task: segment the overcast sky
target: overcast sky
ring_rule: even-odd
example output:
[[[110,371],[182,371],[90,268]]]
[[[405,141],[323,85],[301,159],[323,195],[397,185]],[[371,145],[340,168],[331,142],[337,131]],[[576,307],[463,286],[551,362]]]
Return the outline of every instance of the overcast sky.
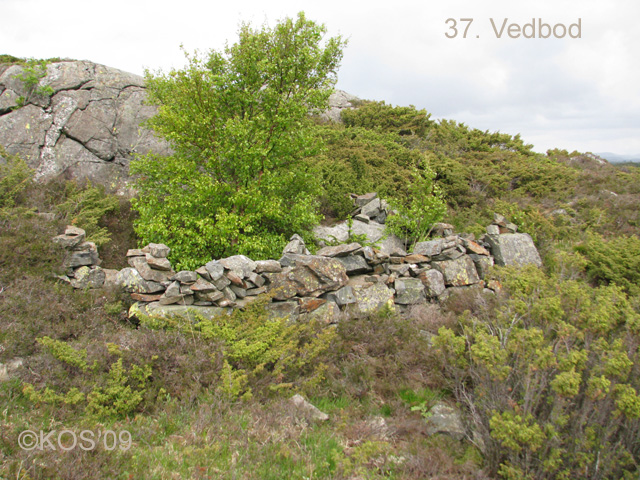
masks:
[[[234,42],[240,21],[275,24],[277,20],[304,10],[310,19],[326,24],[330,35],[342,35],[349,40],[339,74],[338,87],[364,99],[382,100],[395,105],[414,105],[432,113],[433,118],[455,119],[477,129],[519,134],[539,152],[555,147],[571,150],[640,154],[640,2],[636,0],[452,0],[385,1],[353,2],[329,0],[310,2],[305,0],[277,1],[238,0],[222,2],[187,0],[111,0],[107,2],[84,0],[0,0],[0,53],[39,58],[55,56],[90,60],[141,75],[145,68],[166,70],[184,66],[181,43],[188,51],[222,49],[226,41]],[[508,37],[508,24],[530,25],[532,18],[553,26],[560,23],[567,27],[581,21],[581,38],[517,38]],[[473,18],[465,39],[462,18]],[[458,32],[456,39],[450,25],[449,18],[457,19]],[[508,19],[501,38],[496,38],[504,23]],[[562,34],[562,25],[555,32]]]

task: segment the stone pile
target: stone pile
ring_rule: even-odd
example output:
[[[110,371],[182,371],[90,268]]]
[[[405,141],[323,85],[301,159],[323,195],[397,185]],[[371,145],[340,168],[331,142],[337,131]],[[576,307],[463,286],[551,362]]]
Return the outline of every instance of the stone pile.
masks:
[[[99,266],[101,263],[95,243],[87,241],[85,241],[86,234],[85,230],[72,226],[67,226],[64,233],[53,238],[53,242],[57,244],[66,250],[66,255],[62,265],[65,269],[65,274],[58,277],[60,279],[78,289],[91,288],[98,288],[104,285],[106,276],[105,271]]]

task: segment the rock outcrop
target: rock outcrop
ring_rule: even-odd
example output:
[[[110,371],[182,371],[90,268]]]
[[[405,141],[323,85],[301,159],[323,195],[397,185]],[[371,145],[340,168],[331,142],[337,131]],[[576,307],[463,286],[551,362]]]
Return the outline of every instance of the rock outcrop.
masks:
[[[52,94],[31,96],[19,76],[23,74],[23,66],[0,66],[0,143],[11,153],[18,154],[36,171],[35,178],[43,180],[59,176],[87,179],[121,192],[127,191],[129,162],[134,154],[153,151],[163,155],[169,152],[168,145],[154,136],[152,132],[140,127],[141,123],[156,113],[155,107],[143,104],[146,96],[143,77],[86,61],[64,61],[46,65],[46,75],[40,79],[39,87],[49,87]],[[19,97],[25,98],[26,104],[19,109]]]
[[[11,154],[18,154],[36,171],[35,179],[45,180],[55,177],[86,179],[121,193],[131,193],[129,185],[129,164],[134,154],[153,152],[163,155],[170,153],[169,145],[149,130],[141,127],[141,123],[156,114],[156,107],[145,104],[146,94],[143,77],[87,61],[61,61],[46,65],[45,75],[39,80],[38,87],[49,89],[50,94],[33,95],[20,77],[26,72],[21,65],[0,65],[0,144]],[[324,117],[338,122],[342,109],[351,108],[355,97],[337,90],[330,98],[330,108]]]

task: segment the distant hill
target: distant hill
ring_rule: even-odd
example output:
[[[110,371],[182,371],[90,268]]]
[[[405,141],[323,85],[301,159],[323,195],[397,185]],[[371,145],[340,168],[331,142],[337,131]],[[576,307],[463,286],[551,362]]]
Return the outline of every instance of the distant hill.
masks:
[[[595,154],[607,160],[612,163],[636,162],[640,162],[640,154],[625,155],[621,155],[609,152],[604,152],[602,153]]]

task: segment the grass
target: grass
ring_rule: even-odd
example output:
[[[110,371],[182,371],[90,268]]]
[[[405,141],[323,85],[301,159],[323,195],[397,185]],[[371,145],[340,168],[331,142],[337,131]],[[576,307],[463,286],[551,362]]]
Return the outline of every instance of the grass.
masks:
[[[424,442],[424,420],[396,395],[401,387],[417,392],[426,384],[437,384],[437,377],[430,370],[425,338],[418,331],[433,331],[449,321],[433,310],[415,311],[411,317],[377,316],[341,323],[329,349],[316,360],[327,365],[325,380],[303,392],[313,404],[331,416],[327,422],[316,423],[294,408],[288,399],[294,391],[273,394],[256,384],[254,398],[242,402],[229,397],[216,389],[222,365],[220,341],[169,330],[155,330],[130,322],[126,315],[130,300],[120,293],[100,290],[77,291],[53,281],[49,275],[62,263],[61,252],[51,246],[50,239],[63,228],[58,220],[49,221],[35,214],[6,218],[0,236],[0,282],[5,289],[0,295],[0,363],[23,357],[25,364],[9,381],[0,383],[0,478],[37,479],[141,478],[158,479],[187,478],[244,479],[422,478],[434,471],[456,478],[476,478],[482,462],[465,462],[465,446],[449,442],[445,448]],[[87,414],[83,402],[77,406],[31,399],[23,388],[31,383],[38,392],[47,387],[62,395],[74,387],[85,394],[107,385],[110,368],[121,357],[125,374],[136,365],[152,365],[152,374],[145,386],[143,398],[133,411],[120,414]],[[21,450],[17,440],[22,431],[46,432],[67,430],[131,434],[131,448],[108,450],[99,442],[93,451]],[[101,225],[109,225],[116,258],[130,240],[130,215],[120,223],[105,217]],[[59,202],[62,188],[51,185],[51,192],[26,192],[23,202],[40,211],[50,211],[52,198]],[[77,352],[86,351],[86,365],[63,360],[71,351],[35,341],[46,336],[64,343]],[[117,395],[130,395],[123,387]],[[130,377],[122,387],[134,384]]]

